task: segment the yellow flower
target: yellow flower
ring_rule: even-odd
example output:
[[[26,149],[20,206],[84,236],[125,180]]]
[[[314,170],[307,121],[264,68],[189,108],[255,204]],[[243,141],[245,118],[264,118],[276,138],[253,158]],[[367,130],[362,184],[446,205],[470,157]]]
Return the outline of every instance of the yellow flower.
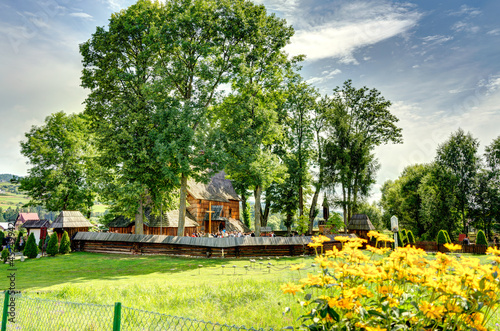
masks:
[[[290,270],[294,271],[299,270],[305,267],[305,264],[303,263],[301,264],[291,265]]]
[[[318,243],[322,243],[325,242],[330,241],[330,238],[327,237],[323,235],[318,235],[320,236],[314,237],[311,238],[312,242]]]
[[[345,236],[338,236],[334,237],[335,240],[341,242],[346,242],[350,240],[350,238]]]
[[[300,282],[304,284],[305,285],[313,286],[316,285],[322,286],[323,285],[323,281],[321,277],[320,276],[316,276],[309,273],[308,272],[308,277],[300,280]]]
[[[323,246],[323,244],[319,242],[312,242],[308,244],[309,247],[313,247],[314,248]]]
[[[444,313],[444,307],[440,306],[436,306],[426,301],[422,301],[421,305],[419,307],[420,309],[424,314],[427,318],[435,319],[436,320],[442,317]]]
[[[448,244],[444,244],[444,247],[451,251],[455,251],[463,249],[462,248],[462,246],[457,244],[447,243]]]
[[[322,269],[329,268],[333,267],[333,263],[332,262],[327,259],[329,258],[319,255],[314,259],[315,262],[319,264]]]
[[[376,327],[365,326],[365,330],[368,331],[384,331],[388,330],[386,328],[382,328]]]
[[[494,247],[488,247],[487,251],[486,249],[486,254],[490,254],[500,256],[500,250]]]
[[[280,287],[284,294],[285,293],[292,293],[294,296],[296,292],[303,292],[302,287],[301,285],[294,284],[290,282],[287,283],[280,286]]]

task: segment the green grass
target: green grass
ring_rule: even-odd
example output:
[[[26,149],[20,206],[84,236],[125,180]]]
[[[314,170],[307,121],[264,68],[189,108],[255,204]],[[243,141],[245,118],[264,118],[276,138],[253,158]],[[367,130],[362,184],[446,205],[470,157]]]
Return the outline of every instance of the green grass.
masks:
[[[254,264],[247,260],[198,259],[157,256],[136,256],[109,254],[98,254],[78,252],[67,255],[16,262],[16,287],[38,297],[58,300],[102,304],[112,304],[120,301],[124,306],[201,320],[252,327],[271,327],[278,328],[290,325],[290,321],[281,317],[286,306],[293,307],[297,315],[299,309],[291,296],[282,293],[279,286],[286,281],[298,281],[298,273],[289,271],[289,264],[303,262],[302,258],[259,260]],[[271,269],[266,268],[269,262],[273,264]],[[8,265],[2,265],[5,273]],[[305,258],[310,263],[312,258]],[[244,266],[249,265],[248,271]]]
[[[17,195],[9,193],[3,193],[5,194],[0,194],[0,205],[3,209],[7,209],[8,207],[12,207],[14,208],[19,205],[19,206],[28,203],[29,199],[25,196],[21,195]]]
[[[135,256],[115,254],[101,254],[78,252],[67,255],[15,262],[17,288],[26,292],[31,296],[54,300],[100,304],[110,304],[121,302],[124,306],[193,319],[257,328],[261,327],[278,329],[290,325],[297,325],[295,321],[300,313],[300,308],[294,297],[282,293],[279,286],[288,281],[296,282],[308,272],[315,273],[312,257],[271,259],[256,259],[256,263],[252,263],[247,259],[206,259],[160,256]],[[306,262],[308,270],[302,270],[300,275],[289,270],[290,264]],[[284,307],[292,307],[291,314],[283,315]],[[500,318],[497,314],[490,324],[492,326],[499,322]],[[4,275],[8,275],[7,265],[0,265]],[[476,256],[484,263],[490,263],[485,256]],[[7,284],[3,281],[1,289],[6,289]],[[272,268],[267,268],[268,263],[272,263]],[[300,294],[297,298],[302,299],[304,294]]]

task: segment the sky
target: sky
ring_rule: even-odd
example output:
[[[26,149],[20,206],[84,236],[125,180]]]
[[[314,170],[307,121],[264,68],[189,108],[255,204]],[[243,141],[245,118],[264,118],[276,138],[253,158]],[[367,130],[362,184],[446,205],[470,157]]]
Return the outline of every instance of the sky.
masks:
[[[295,34],[285,50],[291,55],[306,54],[306,59],[302,64],[302,76],[323,94],[331,94],[333,89],[349,78],[357,88],[364,86],[377,89],[384,98],[393,102],[390,111],[399,118],[398,126],[402,128],[404,144],[379,146],[375,152],[381,166],[371,200],[379,199],[381,185],[387,180],[395,180],[407,165],[431,162],[435,157],[437,147],[460,128],[479,140],[481,153],[500,133],[500,2],[492,0],[478,1],[396,1],[374,0],[357,1],[317,0],[256,0],[295,28]],[[29,166],[20,152],[20,142],[33,125],[41,125],[49,114],[63,110],[68,113],[82,112],[87,91],[80,87],[81,61],[78,45],[89,39],[98,26],[106,26],[111,14],[134,3],[126,0],[3,0],[0,5],[0,172],[26,176]]]

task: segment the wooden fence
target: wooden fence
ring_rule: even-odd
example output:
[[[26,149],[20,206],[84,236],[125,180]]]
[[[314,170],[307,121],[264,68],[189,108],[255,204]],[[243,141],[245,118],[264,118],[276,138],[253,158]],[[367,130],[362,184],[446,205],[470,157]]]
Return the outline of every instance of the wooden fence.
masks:
[[[72,248],[76,251],[107,253],[176,255],[203,257],[237,257],[284,256],[315,255],[315,250],[307,245],[311,241],[311,237],[266,237],[216,238],[183,237],[154,235],[145,235],[110,233],[82,232],[76,234],[72,241]],[[335,240],[333,234],[328,242],[324,243],[323,250],[330,250],[335,246],[341,250],[341,243]],[[342,235],[351,237],[354,235]]]
[[[425,241],[421,242],[418,242],[415,244],[416,248],[420,248],[428,252],[440,252],[445,253],[450,251],[442,244],[438,244],[433,241]],[[488,245],[475,245],[477,244],[464,245],[460,243],[456,243],[462,246],[461,250],[454,252],[461,253],[484,254],[485,254],[488,247]]]

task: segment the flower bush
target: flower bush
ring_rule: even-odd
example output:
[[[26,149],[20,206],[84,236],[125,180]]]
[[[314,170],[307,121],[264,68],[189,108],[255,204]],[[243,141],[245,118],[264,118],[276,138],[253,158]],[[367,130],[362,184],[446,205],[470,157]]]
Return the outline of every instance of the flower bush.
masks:
[[[290,282],[281,286],[282,291],[297,296],[304,291],[306,297],[298,302],[306,312],[300,317],[302,328],[312,330],[364,330],[368,331],[399,330],[487,330],[485,326],[500,304],[499,273],[500,251],[490,247],[487,252],[494,263],[482,266],[477,259],[439,253],[434,258],[427,255],[425,251],[409,246],[392,251],[388,248],[378,248],[367,245],[368,255],[359,249],[366,240],[357,238],[337,237],[335,239],[342,242],[342,250],[335,249],[323,252],[322,243],[329,240],[326,236],[314,237],[310,246],[316,249],[316,262],[320,271],[316,274],[309,274],[297,283]],[[375,232],[370,232],[369,237],[375,238],[379,241],[394,241],[386,236]],[[446,248],[452,251],[461,249],[461,245],[445,244]],[[300,270],[302,266],[292,266],[292,270]]]

